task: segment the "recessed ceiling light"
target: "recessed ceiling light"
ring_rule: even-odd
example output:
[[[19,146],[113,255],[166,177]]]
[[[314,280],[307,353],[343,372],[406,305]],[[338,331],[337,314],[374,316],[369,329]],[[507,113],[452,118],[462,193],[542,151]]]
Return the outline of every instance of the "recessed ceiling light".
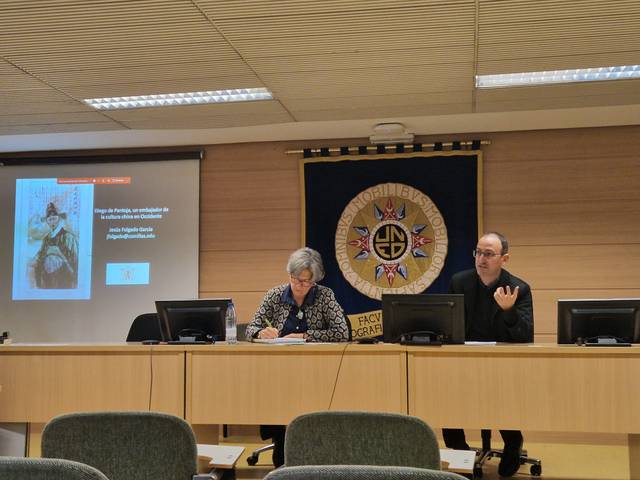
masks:
[[[189,92],[151,95],[147,95],[83,99],[83,102],[99,110],[130,109],[139,108],[207,104],[248,101],[265,100],[273,99],[272,93],[265,88],[246,88],[244,89],[235,89],[212,91]]]
[[[527,86],[551,84],[583,82],[631,79],[640,78],[640,65],[629,65],[625,66],[617,66],[575,69],[550,71],[528,72],[488,75],[480,75],[476,76],[475,84],[477,88],[495,88],[521,86]]]

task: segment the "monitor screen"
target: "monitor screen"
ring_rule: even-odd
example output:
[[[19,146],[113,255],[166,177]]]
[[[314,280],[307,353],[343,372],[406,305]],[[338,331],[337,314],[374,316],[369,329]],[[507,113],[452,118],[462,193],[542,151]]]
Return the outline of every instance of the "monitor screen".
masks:
[[[598,339],[609,339],[614,338],[623,343],[640,343],[640,298],[630,298],[626,299],[558,299],[557,341],[559,344],[586,343],[598,343]]]
[[[216,299],[172,300],[155,301],[162,333],[164,335],[163,341],[178,341],[182,337],[194,337],[198,340],[203,340],[208,342],[225,341],[225,317],[227,306],[232,300],[228,298]]]
[[[382,294],[382,300],[384,341],[388,343],[404,342],[413,338],[415,343],[426,343],[461,344],[465,342],[464,295],[460,294]],[[433,341],[425,341],[426,332],[430,332],[429,336]]]

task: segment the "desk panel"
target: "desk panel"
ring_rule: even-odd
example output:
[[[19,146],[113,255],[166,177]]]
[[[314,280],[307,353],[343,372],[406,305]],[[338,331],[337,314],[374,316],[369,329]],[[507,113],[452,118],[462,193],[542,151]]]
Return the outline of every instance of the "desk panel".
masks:
[[[286,424],[300,414],[323,410],[359,410],[407,413],[406,355],[402,347],[391,345],[310,344],[302,345],[273,345],[239,344],[231,346],[222,345],[213,347],[190,348],[187,354],[187,420],[195,424],[210,423],[257,424]]]
[[[110,410],[154,410],[184,416],[184,351],[161,350],[148,347],[123,345],[118,347],[94,346],[50,346],[46,347],[4,346],[0,348],[0,422],[25,422],[44,423],[56,415],[72,412]]]
[[[640,417],[633,406],[640,397],[640,348],[592,348],[569,346],[545,346],[541,345],[515,346],[499,345],[471,347],[443,347],[439,349],[417,349],[413,347],[408,350],[409,402],[409,413],[421,417],[435,427],[496,428],[559,432],[640,433]]]
[[[120,410],[157,410],[185,417],[191,424],[286,424],[297,415],[317,410],[356,410],[408,413],[422,418],[433,427],[498,428],[551,432],[626,433],[629,439],[630,479],[640,479],[640,417],[634,410],[640,395],[640,347],[620,348],[591,348],[557,345],[406,347],[395,345],[317,344],[295,345],[264,345],[241,343],[236,345],[184,346],[98,345],[0,346],[0,422],[24,422],[42,424],[59,414],[76,411]]]

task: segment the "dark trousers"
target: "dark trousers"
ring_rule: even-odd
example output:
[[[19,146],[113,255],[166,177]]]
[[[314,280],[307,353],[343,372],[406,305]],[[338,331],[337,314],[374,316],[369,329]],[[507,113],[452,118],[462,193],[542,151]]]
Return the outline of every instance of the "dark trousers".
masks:
[[[465,434],[463,429],[442,429],[445,445],[449,448],[463,450],[468,450],[470,448],[466,441]],[[500,430],[500,433],[504,442],[505,448],[521,448],[523,441],[523,437],[521,431],[513,430]]]
[[[284,443],[286,428],[284,425],[260,425],[260,435],[263,440],[272,439],[274,446],[272,458],[273,459],[273,463],[276,468],[282,466],[284,463]]]

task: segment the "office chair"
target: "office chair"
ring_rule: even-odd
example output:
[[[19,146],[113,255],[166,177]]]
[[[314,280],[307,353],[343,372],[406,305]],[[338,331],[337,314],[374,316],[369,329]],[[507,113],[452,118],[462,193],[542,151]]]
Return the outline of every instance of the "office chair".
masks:
[[[464,480],[463,476],[450,472],[410,467],[392,466],[348,465],[312,465],[308,466],[281,467],[270,472],[263,480],[365,480]]]
[[[179,417],[155,412],[98,412],[96,413],[79,413],[63,415],[53,418],[45,427],[42,433],[42,457],[47,458],[60,458],[88,464],[103,472],[110,480],[190,480],[197,471],[197,451],[195,437],[190,426]]]
[[[23,458],[15,457],[0,457],[0,478],[6,480],[109,480],[103,473],[96,469],[85,464],[62,459]]]
[[[482,478],[482,468],[487,461],[494,457],[498,458],[502,458],[502,450],[491,448],[491,430],[484,429],[479,432],[482,439],[482,447],[477,451],[478,457],[473,468],[473,476],[476,478]],[[527,456],[527,451],[523,449],[520,455],[520,465],[530,464],[529,472],[534,476],[539,477],[542,473],[542,460]]]
[[[138,342],[146,340],[156,340],[160,341],[163,340],[159,322],[158,321],[158,317],[156,313],[145,313],[137,316],[132,323],[126,339],[127,342]]]
[[[397,414],[383,413],[326,411],[302,415],[294,419],[288,427],[285,438],[285,466],[322,465],[355,465],[402,466],[436,470],[441,470],[439,447],[434,431],[423,421],[415,417]]]
[[[260,454],[265,453],[263,452],[272,451],[275,447],[275,443],[270,443],[272,444],[267,444],[254,450],[247,458],[247,464],[251,466],[255,466],[259,459]]]
[[[474,466],[474,478],[481,478],[483,474],[482,468],[485,463],[493,457],[502,458],[502,449],[491,449],[491,437],[492,431],[489,429],[482,429],[481,432],[482,446],[480,450],[477,450],[477,459]],[[530,464],[530,473],[534,476],[540,476],[542,471],[541,460],[529,457],[526,450],[523,449],[520,456],[520,465],[526,464]]]

